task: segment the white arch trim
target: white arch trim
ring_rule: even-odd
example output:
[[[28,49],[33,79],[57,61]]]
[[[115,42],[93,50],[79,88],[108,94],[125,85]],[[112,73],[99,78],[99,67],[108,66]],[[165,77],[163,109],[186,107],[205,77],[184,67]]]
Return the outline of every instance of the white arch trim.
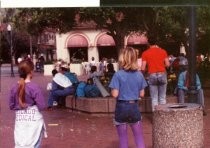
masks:
[[[67,50],[68,46],[68,42],[72,37],[77,36],[81,36],[83,37],[87,40],[88,44],[88,48],[90,45],[90,41],[89,37],[87,37],[84,33],[80,32],[73,32],[69,34],[66,39],[65,43],[65,47]]]

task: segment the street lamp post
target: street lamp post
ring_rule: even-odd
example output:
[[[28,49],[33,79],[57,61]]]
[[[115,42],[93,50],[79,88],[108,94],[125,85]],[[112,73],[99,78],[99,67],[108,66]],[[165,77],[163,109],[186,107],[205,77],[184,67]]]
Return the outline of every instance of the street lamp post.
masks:
[[[30,44],[30,57],[32,58],[33,57],[32,46],[32,36],[30,34],[29,38]]]
[[[10,42],[9,40],[10,46],[10,50],[11,64],[11,77],[12,77],[16,76],[14,75],[13,64],[13,46],[12,33],[12,26],[9,24],[8,23],[7,30],[9,34],[9,36]]]

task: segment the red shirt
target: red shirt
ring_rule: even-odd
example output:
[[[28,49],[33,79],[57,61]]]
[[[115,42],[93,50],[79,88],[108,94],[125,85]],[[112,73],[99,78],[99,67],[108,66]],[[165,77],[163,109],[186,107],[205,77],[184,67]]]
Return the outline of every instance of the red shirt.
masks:
[[[161,72],[165,72],[165,63],[164,63],[166,58],[168,58],[167,52],[163,49],[162,49],[159,47],[155,45],[151,46],[150,47],[150,48],[143,52],[142,57],[142,61],[146,61],[146,62],[148,66],[148,73],[152,73]]]

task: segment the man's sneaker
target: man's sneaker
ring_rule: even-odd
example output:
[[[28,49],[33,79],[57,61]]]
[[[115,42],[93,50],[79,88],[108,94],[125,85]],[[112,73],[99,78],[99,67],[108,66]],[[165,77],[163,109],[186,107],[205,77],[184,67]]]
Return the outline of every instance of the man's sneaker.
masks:
[[[53,106],[57,106],[58,105],[57,101],[53,101]]]

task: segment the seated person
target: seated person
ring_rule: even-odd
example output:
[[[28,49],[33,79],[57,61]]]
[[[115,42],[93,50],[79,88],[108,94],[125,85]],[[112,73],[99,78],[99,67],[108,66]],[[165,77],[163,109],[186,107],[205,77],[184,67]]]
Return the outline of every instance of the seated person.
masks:
[[[103,72],[97,72],[97,67],[95,66],[91,66],[91,68],[88,78],[92,78],[96,77],[103,76]]]
[[[62,68],[62,64],[61,67],[59,69],[58,74],[57,72],[53,78],[52,83],[52,90],[51,88],[50,93],[48,101],[48,109],[51,109],[53,106],[53,102],[56,101],[62,106],[65,106],[65,97],[69,95],[74,94],[74,90],[75,91],[70,80],[64,75],[64,72]]]
[[[185,97],[185,96],[188,92],[189,88],[189,72],[187,70],[187,66],[186,64],[186,69],[182,72],[179,74],[177,88],[178,86],[178,103],[184,103]],[[201,83],[198,75],[196,73],[196,81],[197,93],[197,97],[198,101],[197,103],[201,105],[203,109],[203,114],[206,115],[206,113],[204,109],[205,105],[204,107],[204,98],[203,89],[201,87]]]
[[[107,73],[106,71],[104,75],[106,75],[104,76],[110,79],[111,80],[115,72],[114,67],[112,63],[108,63],[110,64],[107,64]]]
[[[70,72],[69,65],[65,64],[61,67],[62,71],[64,71],[64,75],[69,78],[69,79],[74,87],[76,87],[78,85],[79,81],[75,73]]]
[[[52,82],[49,82],[47,85],[47,90],[50,90],[48,91],[52,90]],[[52,76],[54,77],[56,73],[57,73],[59,72],[55,69],[53,69],[52,72]]]

